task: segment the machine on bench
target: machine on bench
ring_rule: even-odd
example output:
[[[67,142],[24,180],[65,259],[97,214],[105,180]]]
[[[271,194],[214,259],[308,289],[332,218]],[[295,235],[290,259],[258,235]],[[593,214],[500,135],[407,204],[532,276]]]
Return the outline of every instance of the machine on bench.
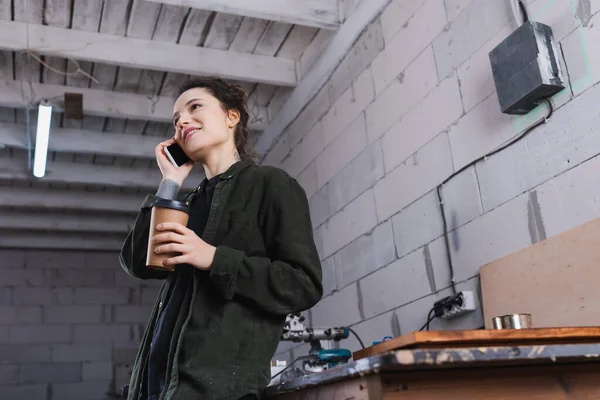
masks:
[[[282,336],[280,341],[303,342],[310,343],[311,347],[309,351],[308,355],[298,357],[296,360],[302,362],[301,368],[293,367],[290,363],[281,374],[280,380],[281,382],[312,373],[322,371],[340,364],[347,363],[352,356],[350,350],[341,348],[331,348],[331,342],[338,342],[343,339],[348,339],[350,330],[346,327],[311,328],[304,325],[305,317],[298,314],[292,314],[287,316]]]

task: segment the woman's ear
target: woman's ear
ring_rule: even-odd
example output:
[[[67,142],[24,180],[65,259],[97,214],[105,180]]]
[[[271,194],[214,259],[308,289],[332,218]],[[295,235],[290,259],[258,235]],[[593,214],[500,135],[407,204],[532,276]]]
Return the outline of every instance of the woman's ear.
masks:
[[[228,109],[228,127],[230,128],[234,128],[240,121],[240,113],[238,110],[234,109],[230,109],[229,111]]]

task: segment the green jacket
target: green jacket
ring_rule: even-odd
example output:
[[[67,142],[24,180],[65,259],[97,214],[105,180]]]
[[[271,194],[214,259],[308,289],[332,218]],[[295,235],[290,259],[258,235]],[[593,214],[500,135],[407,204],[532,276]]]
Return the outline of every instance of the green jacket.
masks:
[[[256,165],[250,161],[241,161],[233,165],[221,176],[215,189],[208,220],[202,239],[217,248],[211,271],[194,270],[193,284],[189,285],[170,348],[168,367],[169,374],[161,400],[236,400],[249,392],[259,394],[270,382],[270,362],[280,339],[287,314],[303,311],[315,305],[322,297],[322,274],[320,261],[314,241],[306,194],[296,180],[277,168]],[[130,382],[128,399],[139,400],[142,387],[146,382],[145,369],[153,330],[170,284],[170,273],[146,268],[145,263],[151,208],[157,197],[148,195],[135,222],[122,247],[119,261],[124,270],[134,278],[164,280],[136,357]]]

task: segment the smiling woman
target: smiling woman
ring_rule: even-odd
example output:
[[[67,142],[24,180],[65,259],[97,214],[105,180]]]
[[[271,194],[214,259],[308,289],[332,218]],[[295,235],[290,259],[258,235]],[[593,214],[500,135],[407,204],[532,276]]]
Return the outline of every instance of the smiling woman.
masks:
[[[314,241],[306,194],[297,181],[280,169],[255,164],[247,130],[248,114],[245,108],[246,93],[239,87],[211,78],[188,83],[181,90],[173,108],[174,138],[156,146],[156,159],[163,176],[156,195],[147,195],[132,230],[123,245],[120,258],[123,269],[133,277],[141,279],[163,279],[164,283],[137,355],[128,391],[128,399],[256,399],[270,380],[270,361],[279,341],[286,315],[306,310],[318,302],[323,294],[321,265]],[[172,272],[147,268],[145,257],[148,245],[152,207],[160,198],[175,199],[181,186],[195,165],[201,165],[207,175],[196,190],[183,196],[192,209],[187,226],[172,222],[158,224],[153,241],[157,253],[176,253],[164,262],[165,266],[174,268]],[[164,149],[176,141],[192,161],[176,168],[166,157]]]

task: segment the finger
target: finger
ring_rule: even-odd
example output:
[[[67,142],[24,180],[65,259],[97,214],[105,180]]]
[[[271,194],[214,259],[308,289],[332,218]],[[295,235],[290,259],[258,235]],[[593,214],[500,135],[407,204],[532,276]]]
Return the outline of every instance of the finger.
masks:
[[[157,225],[156,229],[160,231],[172,231],[180,234],[181,235],[185,235],[189,233],[189,229],[186,228],[186,227],[179,223],[175,222],[165,222],[158,225]]]
[[[169,258],[163,261],[163,265],[168,266],[172,266],[174,265],[187,263],[187,259],[188,259],[186,255],[181,255],[175,257]]]
[[[167,232],[169,233],[164,233],[155,235],[152,239],[153,243],[163,243],[167,242],[184,243],[184,236],[180,234],[173,232]]]
[[[159,254],[162,253],[183,253],[184,251],[184,245],[177,243],[171,243],[159,246],[155,249],[155,253]]]

